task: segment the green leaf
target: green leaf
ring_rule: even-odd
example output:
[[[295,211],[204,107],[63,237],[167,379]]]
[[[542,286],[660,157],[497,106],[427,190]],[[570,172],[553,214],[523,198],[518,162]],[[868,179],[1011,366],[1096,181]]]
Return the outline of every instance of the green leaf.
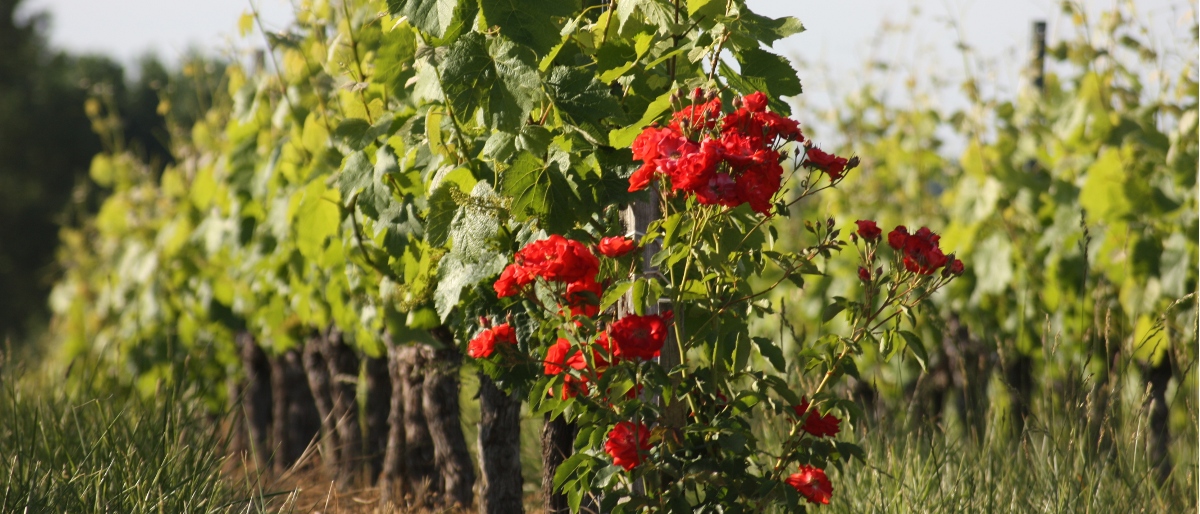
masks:
[[[302,192],[297,208],[294,226],[296,233],[296,247],[305,258],[316,261],[321,257],[328,239],[337,234],[340,223],[340,212],[337,193],[326,188],[323,179],[318,178],[309,183]]]
[[[512,157],[516,154],[516,143],[517,135],[510,132],[497,130],[492,133],[485,142],[482,152],[483,159],[506,163],[511,161]]]
[[[994,233],[975,247],[972,252],[972,268],[980,270],[986,270],[986,273],[976,273],[977,282],[974,295],[993,294],[1000,294],[1009,287],[1014,275],[1011,240],[1008,236],[1001,233]]]
[[[1111,148],[1103,151],[1097,160],[1088,168],[1086,180],[1080,192],[1080,203],[1093,219],[1112,221],[1121,219],[1132,211],[1133,205],[1127,194],[1126,173],[1119,151]]]
[[[528,152],[521,152],[511,167],[504,171],[501,176],[503,193],[513,198],[511,211],[518,220],[525,220],[535,216],[545,222],[544,228],[552,232],[563,233],[574,225],[572,203],[578,199],[556,161],[544,162]]]
[[[795,70],[788,59],[759,48],[744,49],[736,55],[741,67],[741,76],[747,78],[756,78],[762,80],[768,89],[763,92],[774,98],[797,95],[802,94],[802,87]]]
[[[620,118],[623,113],[617,100],[612,94],[608,86],[598,81],[591,73],[584,69],[559,66],[554,68],[545,83],[547,92],[558,111],[566,117],[573,126],[577,128],[594,143],[607,140],[606,132],[602,130],[602,121],[608,118]]]
[[[624,280],[611,285],[604,293],[599,305],[599,310],[603,312],[620,300],[633,285],[632,281]]]
[[[384,84],[390,92],[397,93],[405,90],[405,82],[414,75],[413,64],[415,60],[417,47],[416,34],[406,23],[395,29],[382,34],[379,48],[376,52],[374,62],[374,75],[371,81]]]
[[[366,154],[360,150],[351,154],[347,159],[336,179],[341,196],[348,203],[354,198],[355,194],[371,186],[373,178],[373,166]]]
[[[718,0],[688,0],[687,5],[688,18],[694,17],[698,12],[710,16],[723,12],[725,2]]]
[[[406,17],[413,26],[437,38],[441,38],[460,30],[467,13],[475,8],[475,2],[462,2],[462,0],[388,0],[388,9],[393,15]]]
[[[496,37],[491,39],[488,50],[499,82],[491,90],[488,104],[489,118],[493,120],[492,127],[516,128],[523,127],[530,112],[541,104],[543,96],[534,53],[504,37]]]
[[[501,229],[499,212],[479,206],[498,202],[499,198],[486,182],[479,182],[470,195],[477,201],[459,207],[449,230],[448,237],[452,246],[450,252],[439,261],[437,288],[434,295],[435,308],[443,321],[448,318],[452,310],[459,302],[463,289],[499,274],[508,263],[508,256],[499,251],[494,240]]]
[[[617,3],[615,11],[623,27],[635,10],[641,13],[649,23],[657,26],[660,33],[671,33],[676,26],[676,13],[674,4],[664,0],[625,0]]]
[[[310,113],[305,120],[302,131],[302,143],[305,149],[312,153],[318,153],[328,145],[330,139],[330,135],[321,118],[314,113]]]
[[[569,457],[559,465],[555,473],[554,480],[554,488],[560,488],[575,471],[580,466],[591,459],[589,455],[582,453],[575,453]]]
[[[822,318],[823,322],[828,322],[834,318],[838,314],[845,309],[846,305],[845,300],[840,298],[835,298],[835,301],[825,306],[822,311]]]
[[[524,125],[529,113],[540,104],[542,96],[539,79],[530,50],[501,37],[487,38],[482,34],[472,31],[458,39],[449,49],[440,69],[443,92],[459,120],[470,119],[477,108],[484,107],[488,126],[514,132]]]
[[[429,204],[429,213],[427,217],[427,241],[434,247],[444,246],[448,240],[449,230],[458,209],[458,205],[453,198],[453,192],[460,190],[455,182],[444,182],[430,195]]]
[[[922,369],[925,370],[928,360],[928,356],[925,348],[920,338],[915,334],[909,331],[902,330],[898,332],[904,339],[908,348],[913,353]]]
[[[738,48],[757,48],[760,41],[763,45],[771,46],[776,41],[799,33],[805,30],[800,20],[789,16],[778,18],[771,18],[750,12],[744,12],[735,20],[729,20],[728,25],[732,35],[731,39]]]
[[[560,29],[553,18],[570,16],[580,8],[579,0],[479,0],[480,8],[488,26],[497,26],[501,34],[514,41],[532,48],[539,55],[544,54],[561,41]]]
[[[637,135],[641,133],[644,129],[655,121],[665,112],[671,107],[670,102],[670,97],[673,92],[665,92],[648,105],[642,117],[636,122],[628,126],[610,131],[608,139],[609,145],[615,148],[626,148],[630,146]]]
[[[776,370],[782,373],[786,371],[786,361],[782,349],[770,339],[761,337],[755,337],[751,340],[757,345],[760,354],[769,361]]]

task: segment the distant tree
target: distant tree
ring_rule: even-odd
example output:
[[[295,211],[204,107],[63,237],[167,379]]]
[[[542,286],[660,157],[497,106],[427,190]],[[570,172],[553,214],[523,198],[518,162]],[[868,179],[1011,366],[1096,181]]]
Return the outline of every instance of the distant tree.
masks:
[[[127,87],[123,66],[104,56],[74,56],[52,49],[45,36],[50,17],[43,12],[19,18],[15,15],[22,0],[0,0],[0,69],[0,293],[0,339],[18,343],[36,334],[48,319],[47,296],[54,278],[54,250],[58,243],[58,228],[69,221],[66,209],[72,203],[84,212],[93,212],[102,193],[88,187],[87,174],[92,157],[103,148],[83,107],[88,98],[101,91],[112,100],[123,121],[120,130],[128,147],[143,154],[152,163],[164,163],[171,158],[163,142],[167,138],[163,121],[156,111],[159,101],[155,89],[166,81],[168,70],[151,57],[142,61],[139,81]]]

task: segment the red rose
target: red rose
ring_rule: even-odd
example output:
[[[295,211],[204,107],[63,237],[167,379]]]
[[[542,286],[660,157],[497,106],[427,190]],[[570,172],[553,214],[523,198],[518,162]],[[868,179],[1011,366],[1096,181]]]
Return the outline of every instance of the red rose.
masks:
[[[937,269],[941,268],[949,263],[949,259],[938,246],[940,236],[930,231],[927,227],[923,227],[913,234],[908,234],[905,226],[897,226],[888,236],[888,244],[893,248],[902,252],[902,262],[908,271],[924,275],[930,275]]]
[[[665,135],[674,133],[668,129],[659,129],[655,127],[648,127],[634,139],[632,146],[633,158],[647,163],[651,162],[659,157],[659,143]]]
[[[799,123],[789,118],[771,112],[755,113],[754,119],[766,129],[766,137],[770,140],[781,138],[790,141],[804,141],[804,137],[799,127]]]
[[[835,155],[827,153],[814,146],[807,149],[804,165],[810,168],[814,168],[822,170],[835,180],[841,177],[847,166],[849,161],[845,158],[839,157]]]
[[[555,344],[548,348],[544,361],[544,373],[547,375],[556,375],[564,371],[567,358],[572,349],[570,342],[564,338],[558,338]]]
[[[857,231],[858,236],[869,242],[873,242],[879,240],[882,234],[881,230],[873,220],[857,220],[856,223],[858,228]]]
[[[867,268],[860,266],[858,269],[858,276],[862,282],[869,282],[871,279],[871,273]]]
[[[518,285],[524,285],[533,282],[537,276],[552,282],[571,283],[587,278],[594,278],[599,268],[599,261],[586,245],[577,241],[564,238],[560,235],[554,234],[545,239],[531,243],[516,253],[514,265],[518,267],[514,277]]]
[[[658,315],[639,316],[630,314],[616,321],[609,327],[608,334],[613,346],[612,351],[614,358],[623,359],[637,358],[647,360],[658,356],[667,336],[667,322],[670,317],[670,313],[665,317]]]
[[[816,437],[832,437],[840,432],[840,420],[830,414],[821,415],[816,409],[810,409],[810,404],[806,398],[802,398],[802,404],[793,407],[795,414],[798,418],[804,418],[804,422],[803,429],[809,433]]]
[[[705,188],[701,188],[695,192],[697,200],[700,204],[707,205],[720,205],[732,207],[739,205],[742,201],[738,194],[737,185],[735,181],[729,174],[721,172],[713,174]]]
[[[801,465],[797,473],[792,474],[786,479],[786,483],[794,488],[811,503],[828,504],[832,495],[832,486],[823,469],[817,468],[810,465]]]
[[[573,374],[567,374],[564,379],[564,384],[561,393],[561,399],[565,399],[572,398],[581,393],[587,393],[586,385],[589,380],[587,375],[582,373],[577,376]],[[581,351],[576,350],[566,361],[566,367],[578,371],[584,371],[589,367]]]
[[[909,235],[905,226],[900,225],[888,234],[888,243],[893,249],[898,250],[903,248]]]
[[[645,460],[642,455],[650,450],[649,438],[650,430],[645,424],[622,421],[617,423],[609,433],[605,445],[605,450],[613,459],[614,464],[622,467],[627,471],[631,470]]]
[[[716,170],[721,161],[720,145],[716,140],[707,139],[694,151],[684,154],[668,168],[667,172],[671,179],[671,185],[674,190],[679,191],[694,192],[706,185],[709,179]]]
[[[513,344],[517,344],[515,330],[508,323],[504,323],[483,331],[470,341],[468,345],[468,355],[473,358],[483,358],[490,357],[494,352],[495,344],[498,342]]]
[[[761,92],[756,92],[742,98],[743,104],[748,111],[753,112],[764,112],[767,104],[767,96]]]
[[[671,129],[678,131],[689,130],[700,128],[704,130],[712,129],[715,125],[718,117],[722,111],[722,104],[719,98],[715,97],[704,104],[690,105],[685,107],[674,115],[669,125]]]
[[[603,291],[603,286],[595,281],[594,277],[586,277],[583,279],[569,284],[566,293],[566,299],[572,315],[577,316],[592,317],[599,313],[599,298]],[[591,293],[590,295],[584,293]]]
[[[646,163],[633,173],[629,178],[630,184],[627,192],[635,192],[648,187],[653,178],[654,174],[658,168],[656,161],[651,161]]]
[[[777,161],[771,160],[762,163],[748,170],[736,179],[738,195],[742,200],[749,203],[751,208],[760,214],[767,215],[773,206],[771,200],[780,188],[783,171],[781,166]]]
[[[959,276],[963,274],[965,270],[963,262],[959,259],[955,259],[951,264],[949,268],[950,273],[956,276]]]
[[[603,237],[597,246],[598,251],[603,255],[610,258],[618,258],[627,254],[633,251],[637,248],[637,243],[631,239],[621,236]]]
[[[514,265],[509,265],[502,271],[501,275],[494,284],[494,289],[498,297],[502,298],[515,295],[519,293],[520,284],[517,283],[516,275],[518,271],[518,267]]]

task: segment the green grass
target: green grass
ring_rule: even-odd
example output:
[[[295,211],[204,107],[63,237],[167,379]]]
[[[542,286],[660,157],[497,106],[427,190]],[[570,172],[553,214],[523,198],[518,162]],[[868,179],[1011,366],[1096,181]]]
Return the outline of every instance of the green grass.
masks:
[[[185,393],[165,388],[148,400],[129,388],[89,385],[93,382],[74,375],[67,380],[30,380],[7,368],[0,376],[0,512],[32,512],[196,513],[245,511],[246,501],[234,501],[238,496],[234,488],[222,480],[221,469],[226,453],[223,439],[202,411],[202,402]]]
[[[1194,410],[1188,408],[1190,419],[1183,427],[1175,426],[1170,451],[1174,467],[1165,481],[1161,481],[1146,453],[1146,417],[1130,411],[1120,422],[1109,420],[1105,424],[1110,441],[1101,450],[1089,434],[1086,416],[1062,411],[1031,420],[1024,439],[1016,441],[1006,436],[1002,427],[988,432],[981,441],[972,441],[926,426],[913,430],[888,430],[881,427],[861,437],[868,452],[867,463],[852,462],[833,478],[836,491],[828,512],[865,513],[950,513],[973,512],[1116,513],[1149,512],[1176,513],[1197,512],[1197,434]]]

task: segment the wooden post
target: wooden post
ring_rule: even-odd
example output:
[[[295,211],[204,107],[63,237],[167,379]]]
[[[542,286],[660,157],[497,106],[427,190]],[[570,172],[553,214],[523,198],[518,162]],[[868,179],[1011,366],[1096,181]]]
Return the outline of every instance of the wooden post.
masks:
[[[1031,68],[1032,78],[1031,82],[1035,89],[1040,93],[1044,91],[1045,56],[1046,50],[1046,34],[1047,26],[1046,21],[1034,21],[1032,27],[1031,50]]]
[[[645,234],[650,224],[661,217],[659,208],[657,184],[652,184],[648,191],[649,200],[634,202],[621,211],[620,218],[626,229],[627,236],[639,241]],[[682,363],[679,344],[673,337],[674,331],[669,331],[670,335],[662,348],[658,362],[667,371]],[[657,277],[660,271],[652,263],[653,256],[661,250],[661,242],[656,240],[643,248],[642,278]],[[684,412],[680,403],[674,403],[665,409],[663,424],[676,430],[684,425]],[[632,301],[632,290],[618,304],[618,315],[623,316],[634,312]],[[671,303],[664,298],[654,304],[647,306],[646,314],[656,314],[672,309]],[[682,323],[682,316],[675,318],[675,323]]]

